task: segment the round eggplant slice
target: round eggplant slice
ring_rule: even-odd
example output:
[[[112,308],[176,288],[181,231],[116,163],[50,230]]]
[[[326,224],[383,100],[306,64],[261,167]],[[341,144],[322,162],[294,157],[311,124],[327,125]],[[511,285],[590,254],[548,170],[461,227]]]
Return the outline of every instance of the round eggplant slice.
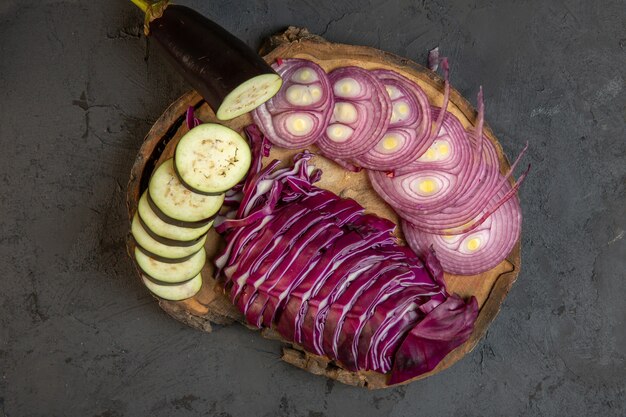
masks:
[[[147,255],[139,249],[135,248],[135,258],[139,266],[144,273],[154,280],[169,283],[180,283],[191,279],[200,273],[206,262],[206,251],[202,248],[188,260],[179,263],[161,262]]]
[[[191,222],[195,222],[209,218],[219,211],[224,201],[224,194],[211,196],[194,193],[182,184],[174,169],[173,159],[168,159],[157,168],[150,180],[149,187],[149,193],[151,198],[157,207],[166,215],[176,220]]]
[[[149,252],[161,257],[171,259],[183,258],[193,254],[200,250],[203,247],[206,240],[206,235],[197,241],[197,243],[191,246],[173,246],[167,245],[156,240],[146,231],[142,225],[138,215],[135,213],[131,226],[131,232],[137,243],[140,246]]]
[[[208,231],[212,225],[212,221],[205,225],[199,228],[183,227],[172,224],[165,221],[154,212],[148,201],[148,192],[146,191],[141,197],[138,204],[138,212],[140,217],[148,228],[155,234],[164,238],[182,241],[189,241],[197,239]]]
[[[195,277],[182,283],[174,284],[169,284],[159,283],[142,274],[142,280],[145,286],[156,296],[166,300],[177,301],[186,299],[194,296],[201,289],[202,283],[202,278],[201,274],[197,274]]]
[[[175,169],[181,180],[186,186],[195,192],[210,195],[221,194],[239,183],[246,175],[250,167],[251,159],[251,153],[249,145],[240,134],[229,128],[217,124],[207,123],[195,127],[182,137],[175,150],[174,163]]]
[[[222,104],[218,109],[216,113],[217,118],[221,120],[229,120],[249,112],[260,106],[275,95],[279,91],[282,84],[282,79],[276,74],[263,74],[255,77],[247,81],[240,85],[224,98]]]

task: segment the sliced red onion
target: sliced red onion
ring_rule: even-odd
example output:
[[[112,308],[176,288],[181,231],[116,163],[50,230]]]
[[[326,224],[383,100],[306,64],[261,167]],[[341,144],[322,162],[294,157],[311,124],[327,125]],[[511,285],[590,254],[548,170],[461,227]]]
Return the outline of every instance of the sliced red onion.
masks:
[[[391,177],[380,171],[369,170],[368,174],[375,190],[380,196],[399,212],[411,214],[417,213],[424,214],[436,212],[446,207],[459,196],[459,193],[466,189],[471,178],[471,172],[478,170],[473,166],[472,149],[471,144],[467,139],[467,135],[460,121],[449,112],[444,119],[442,128],[434,142],[436,144],[417,160],[403,168],[396,170],[395,175]],[[437,115],[440,110],[436,110],[432,113]],[[425,161],[426,156],[431,160]]]
[[[439,65],[440,57],[439,51],[439,47],[437,46],[429,51],[428,56],[428,68],[432,71],[437,71]]]
[[[358,67],[341,67],[328,74],[335,100],[332,118],[319,140],[318,145],[324,154],[333,159],[341,159],[350,158],[365,153],[375,145],[382,137],[389,125],[392,107],[391,102],[382,83],[370,72]]]
[[[312,61],[295,59],[286,59],[271,65],[283,79],[283,85],[277,94],[271,99],[256,109],[252,114],[255,122],[273,144],[278,146],[291,149],[300,149],[314,143],[326,127],[332,112],[334,99],[327,75],[321,67]]]
[[[389,171],[403,166],[412,161],[424,152],[436,138],[431,133],[431,108],[426,95],[420,87],[412,81],[395,72],[387,70],[377,70],[372,72],[384,85],[392,104],[392,112],[389,127],[383,137],[368,152],[352,159],[359,165],[372,170]]]
[[[513,195],[525,177],[526,171],[520,178],[515,186],[498,201],[494,201],[494,196],[507,181],[524,153],[524,149],[504,178],[500,178],[498,156],[494,147],[482,133],[484,114],[484,107],[481,88],[478,98],[479,109],[476,127],[468,134],[463,130],[459,121],[450,113],[446,112],[438,140],[417,160],[396,171],[395,176],[391,177],[378,172],[369,172],[373,187],[395,209],[399,216],[427,232],[438,234],[453,234],[464,233],[478,226],[489,214],[483,214],[486,207],[491,206],[491,212]],[[443,112],[439,110],[438,118]]]
[[[447,115],[447,109],[449,101],[450,88],[449,77],[449,66],[447,58],[442,58],[441,63],[444,74],[444,93],[441,111],[433,126],[432,136],[435,137],[438,135],[442,125],[445,113]]]
[[[186,113],[186,120],[187,128],[190,130],[195,127],[201,124],[202,123],[199,119],[194,116],[194,110],[195,110],[193,106],[189,106]]]
[[[453,274],[464,275],[474,275],[490,270],[506,258],[517,241],[520,233],[521,223],[521,212],[518,199],[514,197],[509,199],[500,207],[496,210],[479,226],[467,233],[455,235],[443,235],[424,232],[407,222],[402,223],[404,234],[408,243],[417,254],[422,254],[432,246],[445,271]],[[496,199],[502,199],[506,193],[512,189],[508,183],[496,196]]]

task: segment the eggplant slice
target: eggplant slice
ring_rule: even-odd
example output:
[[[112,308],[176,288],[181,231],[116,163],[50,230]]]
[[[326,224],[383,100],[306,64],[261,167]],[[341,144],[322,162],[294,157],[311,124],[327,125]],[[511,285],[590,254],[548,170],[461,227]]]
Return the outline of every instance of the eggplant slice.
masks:
[[[164,258],[173,259],[183,258],[193,254],[200,250],[203,247],[206,240],[206,235],[200,238],[196,243],[191,246],[177,246],[167,245],[153,238],[145,229],[142,225],[138,215],[136,213],[131,224],[131,232],[137,243],[140,246],[149,252]]]
[[[155,295],[163,299],[174,301],[180,301],[194,296],[201,289],[202,283],[202,278],[201,274],[197,274],[194,278],[179,284],[165,284],[156,282],[143,274],[142,276],[142,280],[145,286]]]
[[[149,187],[149,193],[151,198],[157,207],[167,216],[177,220],[188,222],[195,222],[209,218],[219,211],[224,201],[224,194],[209,196],[195,193],[188,189],[180,180],[174,169],[173,159],[171,157],[158,167],[150,180]]]
[[[199,274],[204,266],[206,259],[206,252],[203,247],[189,259],[178,263],[162,262],[147,255],[139,249],[135,248],[135,258],[139,266],[144,273],[154,280],[166,283],[179,283],[187,281]]]
[[[148,228],[154,233],[164,238],[182,241],[189,241],[197,239],[208,232],[212,225],[212,221],[201,227],[191,228],[193,227],[183,227],[166,222],[153,210],[148,201],[148,191],[145,191],[141,197],[138,204],[138,212],[140,217]]]
[[[207,122],[192,129],[182,137],[176,147],[174,159],[174,166],[181,182],[194,192],[207,195],[218,195],[233,187],[245,177],[250,167],[251,159],[251,153],[249,145],[239,133],[227,127]]]

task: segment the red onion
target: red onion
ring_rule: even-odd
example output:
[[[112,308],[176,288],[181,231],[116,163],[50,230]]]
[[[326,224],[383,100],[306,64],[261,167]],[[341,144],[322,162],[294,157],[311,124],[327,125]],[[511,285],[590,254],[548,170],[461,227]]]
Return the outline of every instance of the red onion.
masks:
[[[426,214],[437,212],[451,204],[468,186],[471,173],[477,170],[473,163],[473,158],[471,144],[467,139],[466,133],[458,119],[449,112],[444,119],[440,133],[430,149],[417,160],[410,164],[395,171],[395,175],[391,177],[380,171],[368,171],[371,182],[377,193],[395,209],[400,213],[406,213],[410,215],[415,213]],[[436,115],[442,111],[434,109],[433,114]]]
[[[384,171],[393,170],[403,166],[412,161],[424,152],[431,145],[435,138],[431,133],[431,108],[426,95],[417,84],[393,71],[385,70],[377,70],[372,72],[384,85],[392,103],[392,112],[389,127],[380,141],[366,153],[353,158],[357,164],[368,169]]]
[[[439,47],[437,46],[429,51],[428,56],[428,68],[432,71],[437,71],[439,65],[440,59]]]
[[[423,254],[432,246],[445,271],[453,274],[464,275],[472,275],[484,272],[491,269],[501,262],[511,251],[519,236],[521,224],[521,212],[518,199],[514,197],[507,200],[504,204],[489,215],[483,223],[469,232],[455,235],[443,235],[427,233],[422,231],[405,220],[402,225],[406,241],[417,254]],[[507,183],[494,198],[501,200],[507,192],[511,191],[511,186]]]
[[[366,152],[374,146],[382,137],[389,125],[392,105],[383,85],[373,74],[366,70],[358,67],[342,67],[331,72],[328,76],[332,86],[335,99],[332,117],[324,133],[320,138],[317,143],[323,153],[333,159],[351,158]]]
[[[482,213],[489,203],[498,207],[513,195],[525,177],[527,171],[522,175],[510,193],[505,193],[499,201],[491,202],[494,196],[506,182],[524,153],[524,149],[504,178],[500,178],[498,157],[494,147],[482,133],[484,114],[484,107],[481,88],[478,96],[479,110],[476,127],[469,135],[463,130],[459,121],[450,113],[446,112],[440,134],[431,147],[417,160],[396,171],[395,176],[390,177],[379,172],[370,171],[369,175],[374,188],[396,211],[399,216],[427,232],[438,234],[456,234],[466,232],[477,226],[487,217]]]
[[[255,122],[274,145],[290,149],[301,149],[315,142],[327,126],[333,107],[333,96],[327,75],[321,67],[312,61],[295,59],[286,59],[271,65],[283,79],[283,85],[277,94],[271,99],[259,107],[252,113]]]

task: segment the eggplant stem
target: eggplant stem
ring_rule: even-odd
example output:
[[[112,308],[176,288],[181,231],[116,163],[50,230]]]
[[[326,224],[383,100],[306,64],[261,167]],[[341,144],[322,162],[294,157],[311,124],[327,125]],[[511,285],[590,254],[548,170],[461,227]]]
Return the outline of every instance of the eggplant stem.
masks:
[[[146,0],[131,0],[132,2],[133,3],[145,13],[147,12],[150,6],[149,2]]]

